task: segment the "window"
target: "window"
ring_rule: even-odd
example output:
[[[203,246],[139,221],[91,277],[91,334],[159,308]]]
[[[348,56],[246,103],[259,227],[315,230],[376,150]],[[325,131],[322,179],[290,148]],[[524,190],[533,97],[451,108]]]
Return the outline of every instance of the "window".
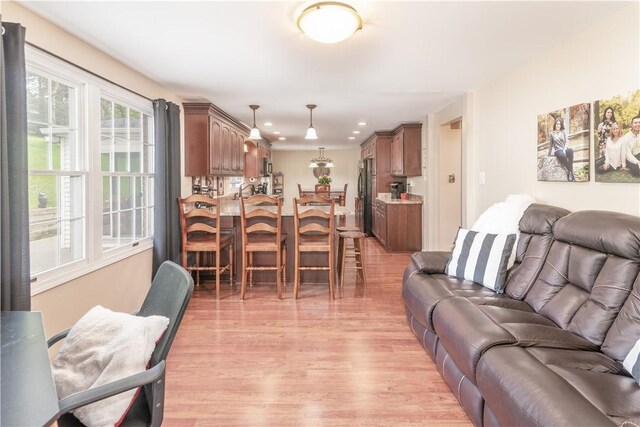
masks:
[[[153,145],[150,139],[152,119],[149,115],[104,96],[100,101],[101,109],[101,149],[100,153],[102,177],[102,211],[103,215],[102,250],[113,249],[151,235],[153,228],[152,220],[153,206],[152,202],[153,188]]]
[[[150,247],[153,228],[153,174],[154,170],[153,119],[151,102],[28,46],[27,51],[27,102],[31,271],[34,280],[33,292],[37,293]]]

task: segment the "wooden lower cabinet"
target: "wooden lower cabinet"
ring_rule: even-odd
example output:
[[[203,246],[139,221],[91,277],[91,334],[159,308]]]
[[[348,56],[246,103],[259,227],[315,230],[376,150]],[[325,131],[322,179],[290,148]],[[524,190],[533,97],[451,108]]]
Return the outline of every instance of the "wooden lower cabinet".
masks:
[[[391,251],[419,251],[422,247],[422,204],[404,204],[386,203],[376,199],[373,206],[373,233],[385,248]]]

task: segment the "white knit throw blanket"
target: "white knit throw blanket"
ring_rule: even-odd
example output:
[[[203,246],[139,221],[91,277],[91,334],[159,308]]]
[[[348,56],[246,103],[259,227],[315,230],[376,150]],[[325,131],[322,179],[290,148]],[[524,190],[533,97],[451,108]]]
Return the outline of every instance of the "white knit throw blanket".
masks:
[[[139,317],[124,313],[114,312],[101,306],[96,306],[83,316],[72,328],[59,350],[52,364],[54,377],[59,398],[61,399],[77,392],[113,382],[145,370],[158,341],[169,324],[169,319],[162,316]],[[100,427],[113,426],[119,422],[128,409],[136,393],[135,389],[74,410],[74,414],[84,425]]]

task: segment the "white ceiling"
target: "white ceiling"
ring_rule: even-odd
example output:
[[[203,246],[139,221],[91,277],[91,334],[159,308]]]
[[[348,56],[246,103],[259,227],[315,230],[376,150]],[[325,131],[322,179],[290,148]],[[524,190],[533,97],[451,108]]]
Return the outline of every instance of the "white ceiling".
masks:
[[[171,90],[185,100],[208,100],[249,125],[252,121],[249,103],[262,106],[256,113],[258,126],[266,137],[274,141],[274,149],[335,149],[355,147],[375,130],[391,129],[402,122],[419,121],[453,102],[465,92],[484,86],[573,35],[597,27],[597,22],[620,7],[609,1],[552,1],[472,2],[446,1],[349,1],[363,16],[364,28],[345,42],[332,45],[317,44],[302,34],[296,26],[297,13],[312,2],[276,1],[206,1],[192,2],[170,1],[77,1],[20,1],[23,5]],[[305,104],[316,103],[313,120],[320,138],[314,142],[303,140],[310,117]],[[272,132],[277,130],[288,139],[281,143]],[[355,141],[347,140],[354,130],[361,130]],[[364,128],[356,125],[361,119],[369,123]],[[271,128],[262,125],[266,121],[274,122]]]

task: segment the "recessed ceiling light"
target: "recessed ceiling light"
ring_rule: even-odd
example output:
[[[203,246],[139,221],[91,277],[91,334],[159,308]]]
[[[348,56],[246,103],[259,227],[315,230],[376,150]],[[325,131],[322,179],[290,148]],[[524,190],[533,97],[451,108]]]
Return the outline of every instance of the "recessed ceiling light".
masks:
[[[265,121],[264,126],[271,126],[273,125],[272,122],[266,122]]]
[[[358,125],[361,126],[366,126],[367,124],[366,122],[362,121],[363,122],[358,122]]]
[[[280,135],[281,132],[279,131],[274,131],[273,134],[276,135]]]
[[[351,133],[355,134],[360,134],[360,131],[356,130]]]
[[[286,140],[286,137],[279,137],[278,139],[282,141]]]
[[[347,138],[350,140],[355,140],[355,137],[351,136]]]

